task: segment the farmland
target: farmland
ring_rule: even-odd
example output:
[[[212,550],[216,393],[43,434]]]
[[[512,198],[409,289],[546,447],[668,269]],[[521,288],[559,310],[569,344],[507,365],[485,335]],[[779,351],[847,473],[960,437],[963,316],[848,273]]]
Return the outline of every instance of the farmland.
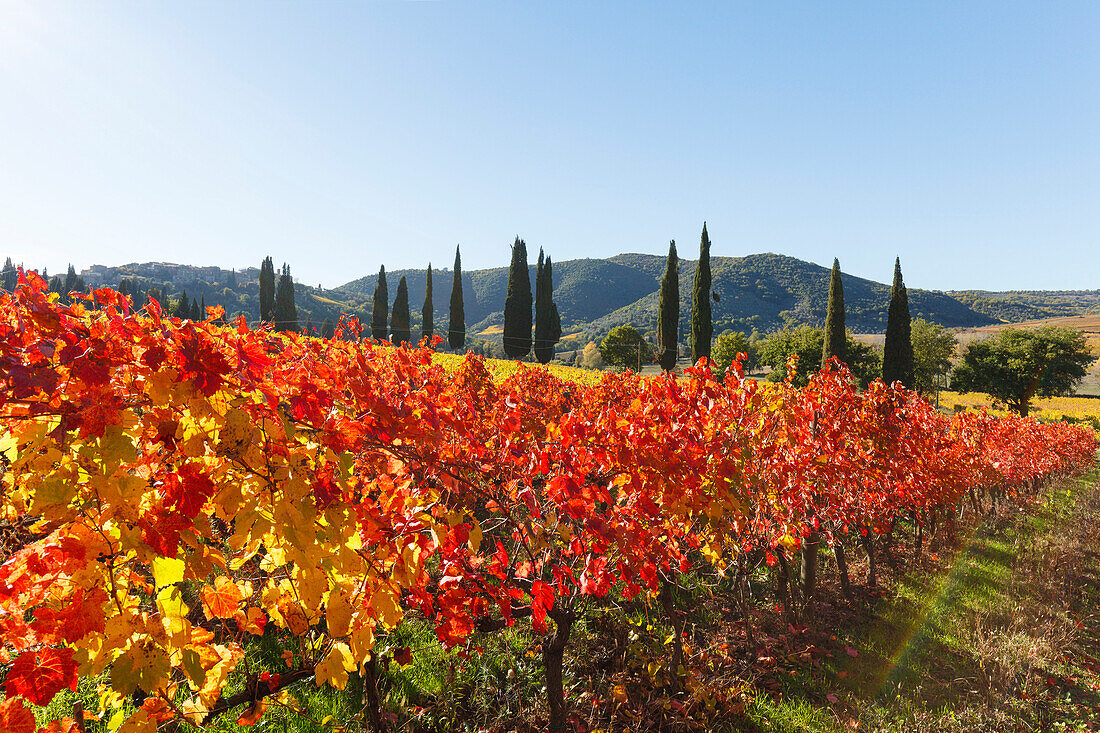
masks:
[[[781,383],[764,389],[732,370],[725,384],[694,368],[678,380],[521,367],[429,352],[164,318],[156,307],[139,316],[113,291],[97,291],[98,310],[58,305],[36,276],[14,296],[1,295],[0,354],[8,375],[0,408],[6,437],[0,608],[7,672],[1,713],[11,731],[34,731],[35,719],[64,718],[74,698],[109,729],[149,730],[174,721],[220,727],[297,720],[296,726],[389,728],[586,729],[637,724],[676,728],[826,715],[851,720],[884,712],[858,709],[860,695],[833,683],[858,674],[842,660],[872,649],[855,628],[887,586],[905,587],[900,562],[932,567],[988,514],[1035,503],[1092,464],[1097,442],[1091,429],[973,413],[944,417],[913,393],[876,384],[860,393],[843,368],[828,369],[800,390]],[[831,671],[827,698],[779,682],[815,660]]]

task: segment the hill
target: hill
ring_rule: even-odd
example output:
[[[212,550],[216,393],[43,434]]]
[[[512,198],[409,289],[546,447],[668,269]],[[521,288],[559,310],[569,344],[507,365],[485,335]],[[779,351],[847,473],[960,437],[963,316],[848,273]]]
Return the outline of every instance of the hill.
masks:
[[[713,305],[716,332],[730,327],[736,330],[769,332],[797,323],[823,323],[830,269],[792,257],[768,253],[735,258],[719,257],[712,258],[713,287],[718,299]],[[554,263],[555,297],[566,333],[580,333],[587,339],[600,337],[619,323],[630,323],[645,331],[652,329],[656,321],[659,282],[665,266],[664,255],[622,254],[606,259],[581,259]],[[463,272],[468,330],[475,333],[501,325],[508,270],[502,267]],[[843,276],[849,327],[858,332],[884,332],[889,285],[847,275]],[[996,322],[994,318],[976,311],[947,294],[911,288],[909,292],[913,315],[951,327],[976,327]],[[680,260],[681,326],[685,334],[690,312],[691,284],[697,263],[691,260]],[[407,278],[411,303],[422,303],[425,275],[423,270],[401,270],[386,274],[391,293],[402,274]],[[446,315],[438,309],[446,306],[451,277],[450,270],[432,270],[436,288],[437,324]],[[357,300],[368,298],[375,288],[375,274],[348,283],[336,289]]]
[[[1082,291],[1003,291],[966,290],[962,291],[950,291],[949,295],[966,304],[974,310],[1002,322],[1015,323],[1027,321],[1087,315],[1100,313],[1100,290]]]
[[[824,319],[830,269],[788,256],[766,253],[712,259],[715,329],[769,332],[800,323],[820,324]],[[665,256],[630,253],[604,259],[591,258],[554,262],[555,297],[566,333],[583,340],[599,339],[616,324],[627,323],[649,332],[656,322],[659,281],[665,267]],[[229,317],[243,315],[250,321],[258,320],[258,269],[233,270],[166,263],[134,263],[116,267],[95,265],[80,273],[90,287],[117,286],[125,278],[144,291],[157,287],[170,301],[185,291],[189,298],[205,298],[207,305],[223,305]],[[377,275],[373,273],[328,290],[295,283],[300,325],[310,323],[319,328],[326,319],[337,320],[342,312],[368,320]],[[975,328],[999,322],[996,313],[1017,311],[989,310],[988,303],[1017,303],[1016,294],[983,293],[982,298],[969,298],[974,307],[949,294],[915,289],[909,291],[912,314],[951,327]],[[467,334],[498,338],[508,274],[507,266],[463,272]],[[884,331],[889,285],[844,274],[845,297],[849,328],[864,334]],[[387,280],[391,297],[401,276],[407,278],[414,334],[418,332],[426,279],[425,269],[388,271]],[[452,271],[433,268],[435,323],[446,324]],[[681,332],[687,333],[695,260],[680,260]],[[1075,301],[1065,296],[1055,300],[1064,310],[1090,303],[1089,294],[1081,294]],[[1043,294],[1029,294],[1030,314],[1043,302]]]
[[[144,293],[155,287],[162,295],[162,305],[177,299],[185,292],[189,299],[204,299],[207,306],[221,305],[230,319],[243,315],[250,323],[259,320],[259,269],[229,270],[213,266],[197,266],[158,262],[147,262],[111,267],[96,264],[79,273],[89,288],[104,287],[118,288],[121,280],[128,280],[140,292]],[[300,325],[304,327],[310,322],[319,329],[327,318],[337,323],[342,313],[360,317],[370,313],[363,303],[342,293],[322,289],[295,282],[295,297]]]

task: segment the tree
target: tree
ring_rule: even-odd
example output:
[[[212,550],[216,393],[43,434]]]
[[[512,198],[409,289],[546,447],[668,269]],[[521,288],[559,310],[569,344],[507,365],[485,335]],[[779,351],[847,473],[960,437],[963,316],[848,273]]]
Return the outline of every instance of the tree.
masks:
[[[540,249],[536,274],[535,297],[534,355],[541,364],[546,364],[553,358],[555,345],[559,341],[561,334],[560,318],[553,297],[552,263],[549,257],[544,258],[542,250]]]
[[[640,371],[642,365],[651,361],[653,357],[653,350],[652,345],[645,341],[640,332],[633,327],[625,324],[613,328],[602,341],[599,347],[600,354],[604,362],[613,367],[635,371]]]
[[[769,334],[759,343],[758,356],[760,363],[770,366],[772,370],[768,376],[769,381],[781,381],[787,376],[786,361],[792,355],[799,356],[793,384],[799,388],[808,384],[809,377],[821,368],[820,358],[824,344],[824,333],[822,329],[806,325]],[[865,388],[881,374],[881,361],[877,351],[872,345],[859,343],[846,332],[845,337],[845,350],[848,355],[848,366],[859,385]]]
[[[457,351],[465,345],[465,328],[464,305],[461,274],[461,262],[459,248],[456,244],[456,250],[453,273],[452,291],[450,298],[449,324],[448,331],[448,344],[450,348]]]
[[[73,265],[69,264],[64,283],[64,291],[63,293],[66,297],[70,293],[78,290],[78,276]]]
[[[911,335],[911,318],[908,304],[907,291],[903,281],[900,265],[900,258],[896,258],[894,277],[889,307],[884,349],[882,378],[887,385],[899,380],[903,385],[910,388],[914,388],[914,356]]]
[[[202,320],[200,312],[200,307],[196,299],[192,298],[191,303],[189,316],[192,321],[198,322]]]
[[[669,373],[674,369],[678,355],[679,309],[679,276],[678,257],[674,240],[671,240],[664,273],[661,281],[658,310],[658,360],[663,370]]]
[[[750,356],[753,350],[749,341],[743,332],[726,332],[716,337],[712,350],[712,356],[716,373],[719,378],[723,378],[726,373],[739,353],[744,353],[747,358],[743,365],[746,369],[750,368],[752,360]]]
[[[821,364],[823,365],[832,357],[837,357],[841,362],[848,363],[848,357],[845,346],[847,342],[845,324],[845,312],[842,282],[838,258],[834,260],[830,281],[826,320],[824,329],[823,348],[821,354]]]
[[[991,338],[970,344],[953,374],[951,387],[960,392],[976,391],[985,392],[1023,417],[1028,414],[1031,400],[1036,396],[1058,396],[1068,394],[1085,375],[1093,359],[1083,334],[1072,329],[1048,326],[1036,329],[1007,328]]]
[[[171,311],[172,316],[182,319],[186,319],[190,317],[190,300],[189,300],[185,290],[181,290],[181,293],[179,297],[175,302],[174,306]]]
[[[205,302],[205,294],[200,294],[199,315],[198,320],[205,320],[207,316],[207,312]]]
[[[710,298],[711,298],[710,242],[705,222],[704,222],[700,244],[700,256],[694,278],[691,319],[691,345],[693,361],[710,357],[713,328]]]
[[[935,392],[939,376],[947,374],[951,367],[951,361],[957,347],[957,340],[951,332],[939,324],[930,323],[922,319],[914,319],[911,324],[911,340],[914,364],[914,374],[912,387],[923,394]]]
[[[299,331],[297,316],[293,278],[291,277],[289,265],[284,262],[278,284],[275,301],[275,313],[276,329],[280,331]]]
[[[404,343],[409,343],[411,338],[410,313],[406,279],[403,275],[399,281],[397,292],[394,300],[391,318],[391,326],[392,332],[391,341],[395,346]]]
[[[422,310],[421,331],[421,340],[427,340],[429,346],[434,334],[434,316],[433,295],[432,272],[431,263],[429,263],[426,274],[426,283],[425,298]]]
[[[273,259],[269,256],[262,261],[259,277],[259,299],[260,319],[265,322],[270,322],[275,316],[276,285]]]
[[[379,341],[387,339],[387,318],[389,305],[388,298],[388,290],[384,265],[380,269],[376,286],[373,296],[373,305],[371,331],[372,338]]]
[[[2,276],[2,280],[0,280],[0,287],[9,293],[14,291],[18,284],[18,271],[16,267],[13,263],[10,257],[7,257],[4,264]]]
[[[332,317],[327,317],[322,326],[321,333],[321,337],[327,339],[333,338],[335,334],[335,326],[331,318]]]
[[[522,359],[530,352],[532,343],[532,297],[525,242],[517,236],[512,247],[512,258],[510,267],[504,311],[503,335],[502,339],[505,352],[512,359]]]
[[[592,341],[589,341],[579,355],[577,361],[580,368],[591,370],[599,370],[605,365],[601,354],[599,345]]]

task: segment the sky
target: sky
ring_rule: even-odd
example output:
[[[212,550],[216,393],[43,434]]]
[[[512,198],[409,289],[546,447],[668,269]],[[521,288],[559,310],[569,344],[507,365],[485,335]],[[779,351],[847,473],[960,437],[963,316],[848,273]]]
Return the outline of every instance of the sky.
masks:
[[[330,288],[379,269],[450,265],[460,243],[464,269],[507,265],[515,235],[559,261],[629,252],[664,254],[673,238],[682,257],[694,258],[704,220],[717,257],[776,251],[829,266],[835,256],[851,274],[887,282],[899,255],[908,286],[937,289],[1100,289],[1100,3],[543,2],[71,2],[0,0],[0,255],[57,273],[67,266],[157,261],[241,268],[258,265],[265,255],[289,264],[297,280]]]

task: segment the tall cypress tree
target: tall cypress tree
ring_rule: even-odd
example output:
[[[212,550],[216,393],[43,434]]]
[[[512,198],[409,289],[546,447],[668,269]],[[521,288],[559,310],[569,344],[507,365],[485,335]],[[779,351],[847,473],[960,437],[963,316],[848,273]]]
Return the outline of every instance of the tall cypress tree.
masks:
[[[18,272],[10,257],[7,257],[3,266],[2,283],[2,289],[10,293],[16,289],[18,282]]]
[[[554,348],[561,336],[560,319],[553,297],[552,262],[549,257],[544,257],[541,247],[536,272],[535,297],[534,353],[537,360],[544,365],[553,358]]]
[[[824,365],[830,357],[836,356],[841,362],[847,362],[846,345],[845,318],[845,310],[840,268],[838,259],[834,259],[830,281],[826,320],[824,330],[824,337],[822,363]]]
[[[430,342],[434,334],[434,316],[433,293],[432,272],[431,263],[429,263],[426,274],[426,281],[425,298],[422,310],[421,340],[427,339],[430,347]]]
[[[530,352],[532,343],[532,297],[525,242],[517,236],[512,248],[512,257],[504,308],[503,345],[505,353],[511,358],[521,359]]]
[[[176,301],[170,312],[170,315],[183,319],[189,318],[190,314],[190,300],[188,299],[185,289],[181,291],[180,297]]]
[[[912,388],[914,381],[914,359],[911,338],[911,317],[908,304],[907,291],[903,281],[899,257],[895,263],[895,271],[888,313],[888,320],[885,338],[883,361],[883,381],[889,385],[898,380],[906,387]]]
[[[561,314],[558,313],[558,304],[553,302],[553,264],[550,260],[550,256],[548,253],[546,265],[542,268],[546,270],[547,286],[547,299],[550,300],[550,349],[552,358],[554,348],[561,340]]]
[[[710,359],[713,328],[710,298],[711,298],[710,242],[705,222],[704,221],[700,244],[700,257],[694,277],[691,320],[691,344],[693,361],[697,361],[701,358]]]
[[[289,265],[284,262],[278,284],[275,301],[275,313],[276,329],[280,331],[299,331],[299,326],[297,318],[294,288],[294,283],[290,273]]]
[[[373,306],[371,330],[372,338],[380,341],[387,339],[388,292],[384,264],[380,269],[376,286],[373,296]]]
[[[321,337],[327,339],[333,338],[335,334],[335,325],[330,317],[326,317],[321,330]]]
[[[204,293],[200,295],[199,312],[199,320],[206,320],[207,314],[205,303],[205,295]]]
[[[190,312],[189,316],[192,321],[198,322],[202,320],[200,316],[200,307],[198,301],[192,297],[191,303]]]
[[[398,345],[409,342],[411,338],[410,313],[406,279],[403,275],[400,279],[392,310],[391,323],[392,332],[391,341],[394,345]]]
[[[658,360],[663,370],[670,372],[674,369],[678,354],[679,306],[679,288],[678,257],[674,240],[671,240],[666,266],[660,287],[658,318],[658,341],[659,351]]]
[[[73,265],[69,264],[64,283],[64,295],[68,296],[69,293],[78,290],[78,276]]]
[[[276,284],[273,259],[269,256],[262,261],[259,277],[259,297],[260,319],[265,322],[269,322],[274,319],[275,311]]]
[[[451,349],[457,350],[463,348],[465,341],[465,328],[464,305],[461,272],[460,248],[456,244],[456,252],[453,271],[453,280],[450,301],[448,336],[448,344]]]

